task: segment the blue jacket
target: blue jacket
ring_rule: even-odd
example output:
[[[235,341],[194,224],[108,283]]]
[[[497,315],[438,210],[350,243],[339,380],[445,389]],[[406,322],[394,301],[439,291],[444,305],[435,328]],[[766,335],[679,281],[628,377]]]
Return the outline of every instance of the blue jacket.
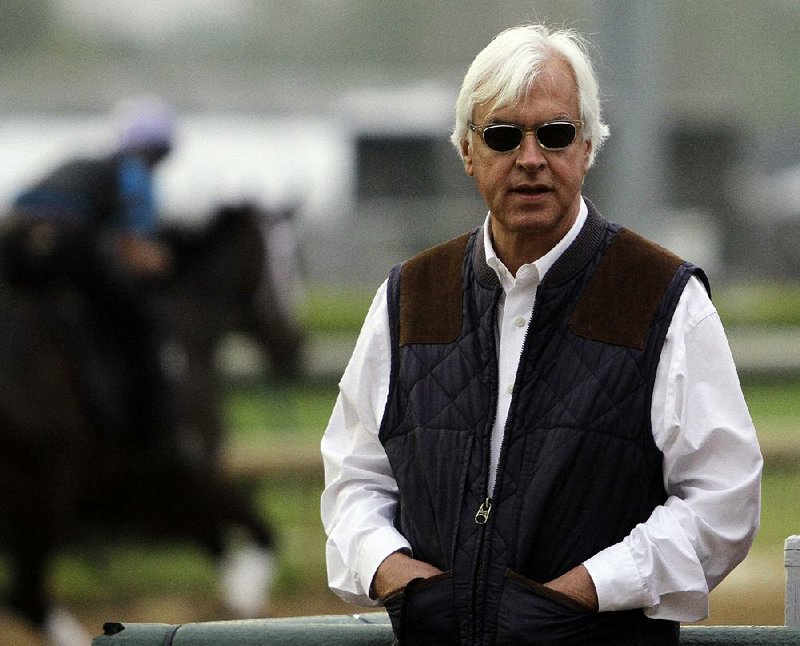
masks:
[[[75,159],[64,164],[18,196],[14,204],[15,212],[41,218],[56,219],[79,226],[107,227],[146,236],[152,235],[156,231],[157,217],[154,197],[152,172],[145,162],[133,155],[119,153],[105,157],[94,159]]]

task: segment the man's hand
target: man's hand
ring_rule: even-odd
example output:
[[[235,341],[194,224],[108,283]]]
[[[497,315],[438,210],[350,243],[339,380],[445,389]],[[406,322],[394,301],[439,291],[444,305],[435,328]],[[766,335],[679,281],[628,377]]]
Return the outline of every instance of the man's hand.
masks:
[[[598,611],[598,600],[595,586],[588,571],[583,565],[579,565],[557,578],[543,585],[547,587],[562,593],[595,612]]]
[[[122,263],[135,274],[146,278],[164,276],[170,269],[173,262],[172,253],[167,246],[157,241],[131,234],[125,234],[119,240],[119,250]]]
[[[415,559],[402,552],[394,552],[385,559],[378,568],[373,581],[373,588],[376,595],[380,598],[384,598],[403,588],[412,580],[416,578],[429,578],[443,572],[439,569],[427,563]]]

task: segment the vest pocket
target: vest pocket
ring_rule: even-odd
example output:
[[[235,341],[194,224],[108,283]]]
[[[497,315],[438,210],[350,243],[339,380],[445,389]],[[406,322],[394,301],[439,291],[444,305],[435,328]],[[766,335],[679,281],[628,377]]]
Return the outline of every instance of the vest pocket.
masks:
[[[444,645],[459,644],[459,638],[452,584],[452,572],[446,572],[427,579],[421,578],[415,579],[408,583],[404,589],[393,594],[382,601],[389,615],[397,642],[403,646]]]
[[[533,646],[581,644],[592,644],[598,646],[626,646],[636,644],[635,628],[628,613],[596,613],[560,593],[556,592],[509,569],[506,574],[499,606],[496,644],[514,646],[526,645]]]

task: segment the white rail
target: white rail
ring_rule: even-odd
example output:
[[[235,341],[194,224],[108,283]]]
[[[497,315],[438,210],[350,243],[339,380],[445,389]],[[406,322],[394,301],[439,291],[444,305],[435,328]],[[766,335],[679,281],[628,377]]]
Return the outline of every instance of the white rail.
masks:
[[[785,626],[800,627],[800,535],[794,535],[789,537],[785,541],[785,557],[786,579],[785,606]]]

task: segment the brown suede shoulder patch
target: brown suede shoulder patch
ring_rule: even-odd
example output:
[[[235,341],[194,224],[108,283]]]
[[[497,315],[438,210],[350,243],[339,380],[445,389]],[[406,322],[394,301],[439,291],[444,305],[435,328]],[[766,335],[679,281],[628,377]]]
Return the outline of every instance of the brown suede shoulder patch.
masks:
[[[455,341],[459,336],[462,324],[463,276],[464,253],[471,233],[467,233],[455,239],[427,250],[405,262],[401,268],[400,281],[400,346],[415,343],[447,343]]]
[[[647,335],[660,302],[676,271],[683,261],[674,254],[626,229],[621,229],[611,243],[605,255],[594,272],[570,317],[569,328],[573,333],[586,338],[613,344],[643,349],[646,343]]]

